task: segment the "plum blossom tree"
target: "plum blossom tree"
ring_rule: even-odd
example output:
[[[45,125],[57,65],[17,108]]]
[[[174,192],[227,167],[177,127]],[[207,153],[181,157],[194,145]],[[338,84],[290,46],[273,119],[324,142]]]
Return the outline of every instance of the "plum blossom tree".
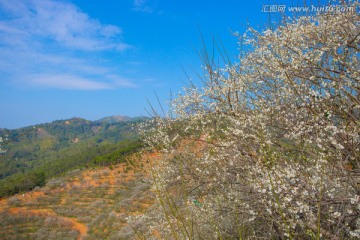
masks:
[[[274,30],[257,31],[251,28],[239,38],[252,49],[241,53],[238,63],[227,62],[221,67],[204,54],[205,75],[201,87],[191,83],[172,103],[177,118],[155,118],[153,128],[147,131],[144,138],[151,148],[157,148],[162,154],[162,160],[153,167],[153,188],[157,197],[156,214],[148,214],[152,221],[148,237],[154,229],[166,239],[360,239],[360,172],[359,167],[360,147],[360,16],[357,11],[360,4],[356,1],[347,4],[354,11],[340,12],[327,12],[311,16],[304,16],[294,19],[288,18]]]

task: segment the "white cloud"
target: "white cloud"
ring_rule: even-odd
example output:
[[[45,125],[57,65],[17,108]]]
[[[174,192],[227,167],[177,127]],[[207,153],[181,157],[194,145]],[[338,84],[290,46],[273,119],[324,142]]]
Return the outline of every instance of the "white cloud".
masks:
[[[113,49],[123,50],[129,46],[121,41],[121,37],[122,31],[119,27],[111,25],[103,25],[98,20],[92,19],[86,14],[82,12],[74,5],[69,3],[51,0],[1,0],[0,7],[9,18],[0,22],[0,30],[9,37],[13,37],[20,38],[27,41],[35,41],[44,40],[53,41],[60,45],[80,50],[91,51]]]
[[[104,58],[104,53],[117,54],[132,47],[123,41],[122,30],[117,26],[103,24],[99,21],[90,17],[71,3],[55,0],[0,0],[0,72],[10,83],[64,89],[106,89],[118,87],[131,87],[135,86],[128,80],[124,80],[111,64],[111,59]]]

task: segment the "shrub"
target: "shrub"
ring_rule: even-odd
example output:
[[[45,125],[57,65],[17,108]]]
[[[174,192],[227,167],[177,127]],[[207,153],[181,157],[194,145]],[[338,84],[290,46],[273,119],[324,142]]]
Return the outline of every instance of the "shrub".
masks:
[[[20,206],[22,202],[20,198],[16,197],[13,197],[9,198],[7,202],[9,206],[14,207],[18,207]]]
[[[66,186],[65,181],[64,183],[64,179],[60,178],[56,178],[58,179],[52,179],[45,185],[51,189],[60,188],[60,187],[62,188]]]

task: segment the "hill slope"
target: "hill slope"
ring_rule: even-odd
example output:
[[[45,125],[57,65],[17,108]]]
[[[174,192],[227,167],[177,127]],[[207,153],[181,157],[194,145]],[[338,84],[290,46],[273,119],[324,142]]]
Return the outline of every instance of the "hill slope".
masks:
[[[134,235],[132,227],[128,225],[126,218],[130,216],[135,216],[144,212],[153,202],[153,197],[149,190],[150,186],[146,181],[149,177],[147,172],[148,164],[156,159],[156,154],[142,154],[135,157],[129,157],[127,163],[123,163],[110,167],[103,167],[95,169],[77,170],[67,173],[64,177],[53,179],[43,188],[37,188],[30,192],[23,194],[18,194],[10,198],[0,200],[0,239],[8,240],[13,239],[113,239],[128,239]]]

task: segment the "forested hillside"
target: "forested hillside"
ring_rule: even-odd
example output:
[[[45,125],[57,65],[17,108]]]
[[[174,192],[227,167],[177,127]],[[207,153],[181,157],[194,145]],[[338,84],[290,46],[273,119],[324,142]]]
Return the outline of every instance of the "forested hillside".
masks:
[[[102,165],[114,163],[121,161],[121,156],[126,153],[140,146],[137,139],[137,134],[133,128],[136,124],[145,120],[144,118],[117,118],[119,121],[108,121],[109,118],[105,118],[98,121],[90,121],[79,118],[74,118],[66,120],[60,120],[50,123],[37,125],[14,130],[0,129],[0,135],[4,140],[2,144],[3,153],[0,156],[0,197],[31,189],[36,186],[43,185],[48,178],[59,175],[67,171],[76,167],[92,165]]]

